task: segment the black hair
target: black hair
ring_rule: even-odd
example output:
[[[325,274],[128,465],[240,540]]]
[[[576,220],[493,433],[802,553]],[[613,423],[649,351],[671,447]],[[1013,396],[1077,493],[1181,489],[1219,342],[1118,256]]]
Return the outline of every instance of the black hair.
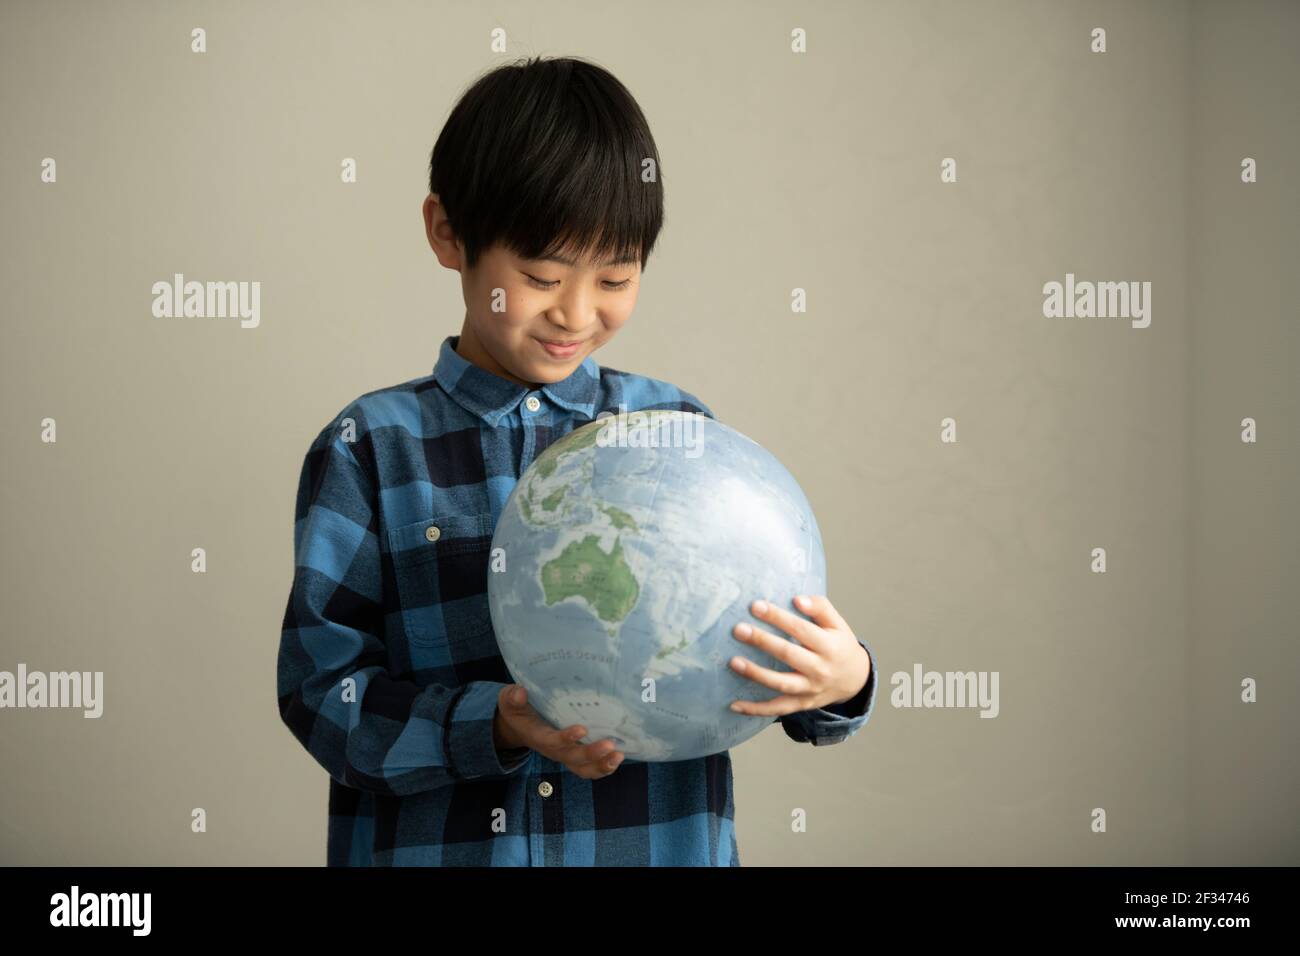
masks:
[[[498,67],[481,76],[466,90],[452,110],[432,150],[429,167],[429,191],[438,195],[455,235],[464,242],[467,265],[473,269],[482,253],[497,243],[526,259],[593,256],[597,262],[637,261],[644,267],[663,224],[663,190],[660,160],[645,117],[627,88],[605,69],[582,59],[534,57]],[[653,180],[643,181],[643,162],[653,160]]]

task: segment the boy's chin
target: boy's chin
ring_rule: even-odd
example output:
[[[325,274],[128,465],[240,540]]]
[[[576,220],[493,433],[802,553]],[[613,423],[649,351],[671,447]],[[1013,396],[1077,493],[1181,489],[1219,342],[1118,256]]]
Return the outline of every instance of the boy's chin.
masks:
[[[567,377],[569,370],[567,366],[560,370],[553,366],[548,368],[531,367],[524,370],[520,377],[537,386],[557,383]]]

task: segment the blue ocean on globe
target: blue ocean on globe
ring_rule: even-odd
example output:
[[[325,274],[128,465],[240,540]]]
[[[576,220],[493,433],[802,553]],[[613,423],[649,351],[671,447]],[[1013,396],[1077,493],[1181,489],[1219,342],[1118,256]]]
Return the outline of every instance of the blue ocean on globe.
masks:
[[[772,725],[775,717],[738,714],[728,708],[733,700],[768,700],[780,692],[737,674],[728,664],[736,654],[778,671],[789,667],[731,635],[741,620],[791,641],[792,637],[750,615],[751,602],[761,597],[788,609],[795,594],[825,594],[826,570],[821,534],[805,495],[782,463],[751,439],[707,416],[682,411],[656,410],[603,416],[556,441],[526,469],[504,506],[493,536],[488,585],[490,613],[501,654],[514,679],[528,690],[530,704],[557,729],[581,723],[589,730],[585,743],[612,737],[628,760],[671,761],[696,758],[732,748]]]

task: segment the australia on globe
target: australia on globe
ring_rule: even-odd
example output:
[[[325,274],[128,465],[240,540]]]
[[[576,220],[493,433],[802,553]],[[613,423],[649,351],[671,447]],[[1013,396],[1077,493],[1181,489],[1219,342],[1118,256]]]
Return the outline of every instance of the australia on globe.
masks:
[[[676,410],[648,410],[601,416],[551,444],[525,471],[508,498],[494,531],[488,578],[488,604],[500,652],[513,678],[527,689],[530,704],[557,729],[580,723],[589,731],[584,743],[611,737],[628,760],[671,761],[696,758],[729,749],[759,733],[777,718],[731,712],[732,700],[768,700],[780,692],[735,673],[727,662],[738,655],[780,672],[790,669],[772,656],[732,637],[733,627],[742,620],[792,641],[785,633],[753,618],[748,606],[759,597],[790,609],[794,595],[826,593],[826,567],[820,531],[801,487],[775,457],[746,436],[708,416]]]

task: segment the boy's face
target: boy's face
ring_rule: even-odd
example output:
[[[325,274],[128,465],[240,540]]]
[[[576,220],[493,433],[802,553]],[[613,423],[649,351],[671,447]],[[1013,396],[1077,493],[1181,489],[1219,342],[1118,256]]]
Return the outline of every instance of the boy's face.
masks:
[[[435,194],[426,199],[424,210],[429,242],[441,264],[461,272],[466,314],[457,351],[467,360],[506,379],[530,388],[568,378],[584,359],[611,339],[632,313],[639,290],[640,261],[598,264],[588,259],[569,262],[524,259],[497,245],[484,252],[473,269],[466,268],[463,247],[454,238]],[[570,343],[570,348],[546,348],[545,342]]]

